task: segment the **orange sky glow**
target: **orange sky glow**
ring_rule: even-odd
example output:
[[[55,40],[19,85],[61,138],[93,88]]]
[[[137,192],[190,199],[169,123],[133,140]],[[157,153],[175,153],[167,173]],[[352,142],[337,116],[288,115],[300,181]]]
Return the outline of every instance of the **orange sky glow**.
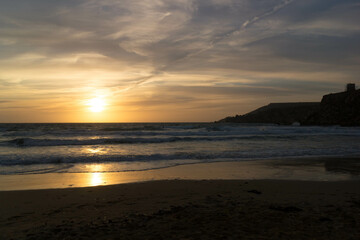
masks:
[[[1,3],[0,16],[0,122],[181,122],[214,121],[230,115],[242,114],[271,102],[304,101],[320,101],[323,94],[343,90],[344,85],[349,82],[359,83],[359,49],[360,33],[358,12],[360,7],[357,1],[304,1],[288,0],[252,1],[248,0],[230,1],[171,0],[117,1],[113,0],[99,1],[58,1],[28,0],[10,1],[6,0]]]

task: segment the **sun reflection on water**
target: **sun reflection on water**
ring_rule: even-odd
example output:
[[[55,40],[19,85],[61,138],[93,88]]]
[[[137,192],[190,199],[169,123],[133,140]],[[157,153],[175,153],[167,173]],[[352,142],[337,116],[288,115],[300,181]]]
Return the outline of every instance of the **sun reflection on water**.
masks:
[[[85,152],[93,154],[104,154],[108,152],[103,148],[87,148],[86,147]]]

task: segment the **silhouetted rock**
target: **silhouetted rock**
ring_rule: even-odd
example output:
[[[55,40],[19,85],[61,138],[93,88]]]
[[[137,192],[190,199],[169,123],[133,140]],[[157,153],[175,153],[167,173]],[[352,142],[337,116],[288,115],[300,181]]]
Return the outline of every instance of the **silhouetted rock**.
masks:
[[[284,125],[296,124],[307,125],[330,125],[353,126],[360,126],[360,90],[355,90],[355,84],[347,84],[347,91],[323,96],[321,103],[311,102],[289,103],[272,103],[266,106],[262,107],[244,115],[237,115],[233,117],[227,117],[217,122],[249,123],[268,123]]]
[[[311,115],[318,111],[321,103],[315,102],[308,102],[306,103],[270,103],[269,105],[262,107],[244,115],[237,115],[234,117],[228,117],[219,121],[220,122],[250,123],[269,123],[285,125],[289,125],[295,123],[301,123],[305,121]]]
[[[340,93],[330,94],[323,96],[320,109],[309,117],[303,124],[310,125],[331,125],[354,126],[360,126],[360,90],[353,90],[351,91],[342,92]]]

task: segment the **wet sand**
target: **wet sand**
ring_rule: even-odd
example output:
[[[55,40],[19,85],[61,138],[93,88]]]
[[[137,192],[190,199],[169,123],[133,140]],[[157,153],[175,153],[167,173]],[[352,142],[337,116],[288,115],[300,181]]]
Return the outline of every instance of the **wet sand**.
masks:
[[[170,181],[156,181],[96,187],[41,190],[0,192],[0,239],[360,239],[360,181],[350,181],[324,182],[279,180],[217,180],[197,181],[174,180]]]
[[[274,160],[268,161],[215,163],[186,165],[169,168],[138,172],[117,173],[51,174],[8,176],[0,176],[0,189],[59,188],[55,189],[8,191],[0,191],[0,239],[163,239],[360,239],[360,192],[359,159],[332,159],[316,159]],[[115,185],[84,187],[104,184],[124,183]]]
[[[82,187],[140,182],[159,180],[256,180],[265,179],[288,180],[327,181],[360,180],[360,158],[299,158],[295,159],[279,159],[259,160],[232,162],[219,162],[181,165],[167,168],[141,171],[119,172],[101,172],[102,164],[89,164],[89,169],[98,169],[101,171],[88,173],[52,173],[21,175],[0,175],[0,191],[9,190],[19,190],[42,189]]]

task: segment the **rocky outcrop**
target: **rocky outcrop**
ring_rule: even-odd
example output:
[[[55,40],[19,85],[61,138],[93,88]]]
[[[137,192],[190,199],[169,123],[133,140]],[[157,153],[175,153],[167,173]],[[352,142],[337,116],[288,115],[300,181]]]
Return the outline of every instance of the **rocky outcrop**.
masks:
[[[353,90],[339,93],[324,95],[320,104],[312,102],[308,103],[272,103],[244,115],[237,115],[233,117],[227,117],[217,122],[251,123],[268,123],[285,125],[289,125],[297,122],[303,125],[330,125],[353,126],[360,126],[360,90]]]
[[[325,95],[322,99],[319,111],[317,111],[308,117],[308,119],[302,124],[311,125],[331,125],[354,126],[360,126],[360,90],[353,90],[355,91],[350,91],[332,94]]]

